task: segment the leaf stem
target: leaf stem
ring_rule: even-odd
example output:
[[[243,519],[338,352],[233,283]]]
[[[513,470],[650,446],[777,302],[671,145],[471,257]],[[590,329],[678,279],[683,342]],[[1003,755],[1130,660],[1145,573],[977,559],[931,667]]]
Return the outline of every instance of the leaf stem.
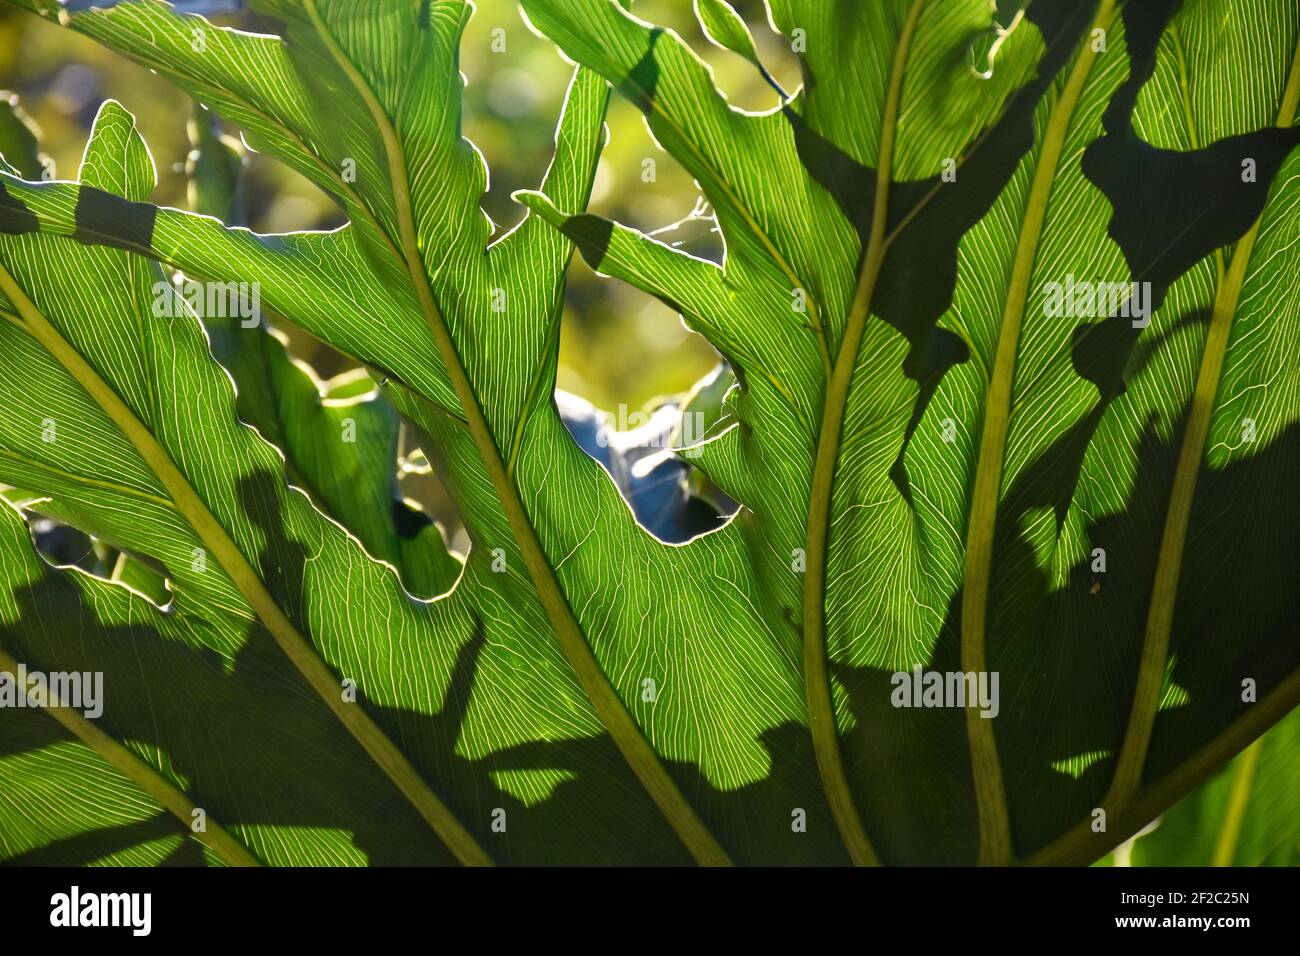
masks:
[[[1227,728],[1176,768],[1157,781],[1137,791],[1126,804],[1107,814],[1105,832],[1093,832],[1091,818],[1082,821],[1048,845],[1023,860],[1024,865],[1065,866],[1090,864],[1150,822],[1205,780],[1300,704],[1300,669],[1296,669],[1271,692],[1255,704]]]
[[[984,420],[967,534],[961,616],[961,661],[964,672],[982,672],[987,669],[986,638],[989,586],[1020,335],[1038,247],[1052,189],[1074,111],[1097,53],[1086,38],[1065,86],[1048,120],[1024,215],[985,402]],[[979,864],[1004,866],[1012,860],[1011,824],[992,721],[981,717],[978,705],[973,704],[965,709],[980,835]],[[1112,18],[1117,0],[1102,0],[1093,24],[1104,29]]]
[[[203,832],[191,831],[196,806],[188,796],[142,761],[138,757],[75,710],[54,699],[47,699],[40,708],[93,750],[144,793],[156,801],[181,821],[187,832],[210,849],[231,867],[258,867],[262,864],[244,845],[232,837],[207,815]],[[19,663],[0,648],[0,669],[17,676]],[[52,694],[48,687],[44,693]]]
[[[1170,641],[1181,568],[1196,489],[1231,334],[1247,272],[1263,219],[1263,213],[1236,245],[1230,264],[1217,292],[1175,473],[1157,562],[1142,651],[1128,725],[1114,776],[1102,806],[1110,810],[1123,806],[1139,786],[1154,726]],[[1283,128],[1293,125],[1300,100],[1300,46],[1298,42],[1276,124]]]
[[[805,684],[810,728],[821,781],[842,838],[855,865],[878,865],[879,860],[861,822],[844,770],[827,667],[825,600],[831,509],[845,413],[859,351],[886,248],[886,230],[894,145],[902,87],[910,47],[925,0],[913,0],[896,44],[885,103],[878,157],[871,231],[854,298],[827,389],[813,472],[805,544],[805,579],[803,608]]]
[[[434,295],[421,257],[413,216],[404,152],[391,120],[362,75],[340,47],[318,11],[316,0],[304,0],[304,9],[335,62],[365,102],[384,141],[397,211],[400,245],[415,292],[463,410],[466,423],[516,539],[541,604],[580,683],[620,752],[695,859],[703,865],[728,865],[731,861],[676,785],[600,667],[550,565],[507,468]]]
[[[231,578],[286,655],[317,694],[394,783],[459,860],[468,865],[490,865],[491,860],[422,779],[408,760],[361,707],[343,701],[339,681],[278,605],[256,571],[159,442],[125,402],[41,312],[4,267],[0,266],[0,289],[17,309],[30,333],[90,395],[128,439],[157,476],[182,515]]]

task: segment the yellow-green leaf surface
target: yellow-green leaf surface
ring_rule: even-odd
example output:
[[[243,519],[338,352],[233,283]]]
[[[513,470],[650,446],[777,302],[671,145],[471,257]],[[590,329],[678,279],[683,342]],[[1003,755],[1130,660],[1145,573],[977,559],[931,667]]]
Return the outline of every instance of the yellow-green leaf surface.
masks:
[[[806,648],[810,696],[827,658],[839,737],[820,746],[829,790],[843,779],[866,832],[887,860],[1009,862],[1050,844],[1070,824],[1102,805],[1132,833],[1216,760],[1220,763],[1297,703],[1291,551],[1255,552],[1264,541],[1282,540],[1277,511],[1250,512],[1259,497],[1282,498],[1294,452],[1287,440],[1232,446],[1245,458],[1238,474],[1221,476],[1213,441],[1189,454],[1189,471],[1209,470],[1203,489],[1259,481],[1254,495],[1238,500],[1237,521],[1270,523],[1263,535],[1227,538],[1226,500],[1204,491],[1181,578],[1176,651],[1155,650],[1162,703],[1153,746],[1134,785],[1106,799],[1127,734],[1149,611],[1169,599],[1154,597],[1163,529],[1177,524],[1171,473],[1180,442],[1197,444],[1184,419],[1207,345],[1204,320],[1217,294],[1244,380],[1277,381],[1295,325],[1283,237],[1294,234],[1289,154],[1295,143],[1296,11],[1267,4],[1033,4],[994,30],[1002,40],[991,80],[1017,78],[991,130],[964,149],[943,116],[961,82],[985,82],[954,70],[942,100],[925,56],[928,38],[961,21],[961,3],[882,4],[867,13],[847,3],[772,3],[774,22],[801,48],[806,88],[788,108],[756,118],[729,110],[676,38],[644,28],[607,5],[524,0],[533,20],[580,62],[600,71],[642,106],[659,140],[694,174],[717,209],[728,251],[720,268],[538,196],[525,199],[580,244],[592,265],[674,303],[739,366],[749,387],[732,402],[743,427],[709,448],[701,467],[754,513],[776,566],[799,538],[775,523],[807,515],[809,551],[803,619]],[[892,675],[913,669],[999,673],[1001,698],[998,716],[893,707]],[[1092,284],[1148,282],[1156,313],[1142,329],[1118,313],[1127,292],[1103,310],[1052,316],[1047,296],[1071,279]],[[1041,860],[1087,862],[1115,839],[1077,826]],[[841,217],[796,210],[798,174],[812,173],[840,199]],[[1161,138],[1188,122],[1179,87],[1162,87],[1179,68],[1208,133],[1174,148]],[[858,288],[854,303],[821,293],[817,312],[790,314],[791,286],[811,289],[820,270],[822,288]],[[782,399],[815,383],[802,415],[752,404],[768,384]],[[1250,301],[1272,313],[1258,332],[1277,359],[1234,341],[1248,333]],[[1271,388],[1279,438],[1297,412],[1291,388]],[[1251,231],[1277,251],[1240,255],[1238,274],[1218,275]],[[1253,582],[1225,596],[1215,581],[1229,566]],[[836,257],[833,235],[854,226],[861,240]],[[830,374],[814,373],[817,340],[830,342]],[[1037,56],[1038,77],[1024,81],[1019,51]],[[1212,406],[1231,397],[1215,380],[1202,388]],[[866,55],[859,44],[893,42],[896,55]],[[1241,697],[1247,677],[1259,688],[1255,711]],[[783,368],[803,347],[808,358],[799,373]],[[1233,49],[1257,66],[1245,78]]]
[[[499,236],[479,208],[487,171],[461,132],[457,46],[471,8],[454,0],[254,0],[280,36],[225,31],[151,0],[130,0],[60,20],[162,74],[242,128],[249,142],[339,197],[351,222],[335,232],[265,236],[145,202],[149,183],[100,180],[92,162],[79,184],[0,179],[0,225],[17,284],[122,398],[197,490],[275,605],[250,600],[248,575],[212,561],[203,577],[186,571],[196,531],[166,509],[172,493],[30,337],[28,310],[17,308],[3,361],[49,369],[50,385],[21,391],[4,376],[5,441],[41,466],[4,465],[0,479],[51,498],[50,514],[164,562],[176,594],[282,630],[284,618],[338,679],[354,675],[377,726],[426,784],[425,821],[440,805],[490,857],[506,862],[1090,862],[1130,836],[1284,715],[1299,700],[1295,539],[1295,261],[1300,15],[1287,4],[1217,0],[1040,0],[996,14],[985,0],[771,0],[771,21],[801,60],[803,87],[767,114],[733,110],[686,42],[608,0],[522,0],[530,22],[579,63],[558,132],[556,159],[519,228]],[[265,307],[384,375],[392,402],[423,433],[474,543],[454,591],[429,604],[410,600],[395,576],[285,485],[282,461],[237,421],[205,350],[193,317],[160,327],[132,308],[120,274],[85,292],[86,269],[52,268],[79,253],[139,277],[156,259],[199,279],[259,283]],[[553,401],[564,268],[575,245],[595,268],[668,301],[727,358],[737,377],[693,463],[742,510],[720,530],[670,548],[639,527],[610,477],[571,441]],[[641,108],[655,137],[702,186],[726,242],[723,262],[704,261],[586,212],[608,85]],[[995,706],[898,707],[894,684],[913,669],[997,674]],[[1051,288],[1068,282],[1150,284],[1151,321],[1135,325],[1115,302],[1054,313]],[[749,52],[721,3],[699,8],[715,41]],[[92,437],[43,444],[39,426],[49,416]],[[185,363],[157,359],[162,332],[191,343]],[[104,476],[147,498],[126,519]],[[1103,834],[1088,827],[1098,806],[1112,821]],[[120,321],[86,320],[115,301]],[[16,1],[54,16],[48,0]]]
[[[399,414],[363,370],[345,373],[332,381],[321,381],[309,366],[290,357],[283,338],[255,308],[260,298],[244,290],[235,310],[220,301],[214,315],[200,310],[215,355],[237,383],[237,414],[285,454],[288,480],[308,493],[317,507],[357,536],[371,555],[396,565],[406,587],[419,596],[432,597],[449,591],[459,573],[461,564],[449,552],[441,529],[418,507],[401,496],[396,470],[402,434]],[[242,146],[221,133],[215,115],[199,107],[191,120],[191,203],[197,212],[235,224],[243,223]],[[191,287],[180,285],[182,295]]]
[[[607,475],[571,442],[551,400],[558,298],[571,243],[535,218],[487,248],[489,225],[476,208],[485,177],[480,158],[459,135],[457,99],[410,104],[380,76],[361,75],[390,54],[387,42],[418,43],[431,89],[459,89],[454,50],[468,11],[459,3],[440,3],[420,23],[405,5],[390,4],[392,17],[361,17],[347,4],[286,8],[289,41],[258,40],[298,82],[319,84],[332,104],[355,99],[367,112],[367,128],[418,158],[407,169],[406,200],[375,244],[355,224],[366,215],[383,224],[390,188],[375,192],[348,228],[325,234],[263,238],[174,210],[153,211],[151,234],[113,240],[129,213],[75,225],[86,188],[55,184],[37,199],[14,186],[8,196],[83,239],[124,245],[165,260],[192,277],[259,282],[264,305],[390,375],[399,406],[425,428],[446,468],[475,547],[454,593],[430,605],[399,599],[395,575],[363,561],[350,572],[326,566],[316,541],[287,545],[304,556],[266,569],[271,584],[304,596],[297,628],[341,678],[354,673],[367,698],[410,715],[389,730],[450,808],[502,860],[723,862],[727,859],[835,858],[838,851],[826,826],[820,848],[791,830],[792,807],[820,814],[802,730],[798,671],[792,648],[771,630],[737,535],[709,537],[691,548],[666,548],[638,525]],[[600,79],[580,72],[571,91],[546,189],[570,202],[584,203],[597,156],[606,91]],[[194,21],[153,3],[131,3],[71,17],[72,25],[120,29],[136,43],[187,45]],[[421,726],[446,710],[452,686],[464,688],[455,726],[440,725],[441,746],[421,742]],[[393,588],[378,606],[361,598],[370,574]],[[507,833],[489,844],[494,808],[507,810]],[[213,30],[212,44],[252,42]],[[406,165],[406,153],[384,152],[384,165]],[[488,783],[472,783],[475,768],[491,765]],[[331,120],[320,135],[340,137],[345,125]],[[424,674],[398,673],[414,654]],[[710,613],[733,621],[734,631],[716,628]],[[219,102],[225,115],[240,121],[237,104]],[[356,144],[341,141],[336,156],[343,159]],[[267,137],[260,147],[290,153]],[[295,73],[294,56],[312,61]],[[209,69],[219,57],[194,60]]]

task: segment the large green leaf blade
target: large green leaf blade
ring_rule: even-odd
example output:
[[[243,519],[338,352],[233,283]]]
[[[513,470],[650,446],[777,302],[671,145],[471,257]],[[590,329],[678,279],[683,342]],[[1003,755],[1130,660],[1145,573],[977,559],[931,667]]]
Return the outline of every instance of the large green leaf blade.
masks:
[[[529,471],[530,507],[566,516],[546,546],[575,594],[601,592],[609,597],[581,607],[597,651],[626,701],[637,708],[651,734],[732,845],[745,857],[828,856],[834,835],[823,825],[810,840],[790,827],[792,806],[818,819],[817,792],[803,792],[807,763],[798,732],[799,706],[795,674],[763,619],[756,590],[743,577],[743,556],[734,538],[711,539],[699,551],[664,549],[638,526],[609,478],[567,438],[547,389],[512,388],[495,408],[509,438],[518,470]],[[311,617],[309,631],[341,673],[366,670],[367,649],[352,638],[380,619],[394,656],[381,658],[387,675],[403,683],[381,706],[426,714],[436,706],[423,698],[429,686],[446,687],[455,654],[472,644],[471,694],[453,739],[404,730],[403,741],[444,779],[460,780],[480,827],[490,818],[481,802],[502,801],[516,814],[565,826],[571,811],[549,806],[559,791],[584,807],[586,837],[557,839],[547,826],[519,826],[504,841],[512,858],[682,861],[645,795],[633,787],[552,635],[551,623],[540,608],[479,455],[459,419],[437,410],[428,390],[404,409],[434,432],[433,446],[458,478],[459,503],[477,545],[454,595],[429,607],[387,603],[374,617],[359,596],[368,592],[356,574],[395,581],[372,567],[325,568],[318,557],[307,568],[354,581],[346,607]],[[245,242],[207,220],[163,210],[155,213],[153,241],[173,227],[175,247],[199,250],[225,273],[173,261],[189,275],[244,279],[252,273],[227,244],[218,249],[189,227]],[[32,189],[12,185],[9,195],[63,233],[111,241],[111,230],[76,215],[87,188],[54,183]],[[532,324],[520,360],[532,375],[554,378],[554,311],[549,307],[517,317]],[[681,581],[706,581],[706,604],[742,623],[743,647],[685,606],[666,605],[659,599]],[[582,89],[583,104],[559,138],[594,167],[599,115],[593,126],[589,105],[603,105],[603,88],[589,82]],[[563,262],[568,245],[544,225],[526,225],[492,251],[489,262],[539,249]],[[510,265],[500,265],[509,300],[536,301],[541,289],[559,290],[553,276],[540,285]],[[390,669],[410,653],[441,681],[415,683]],[[724,686],[694,685],[691,673],[733,672]],[[436,365],[411,361],[416,380],[438,381]],[[637,565],[665,558],[673,565],[644,580]],[[560,162],[551,175],[585,190],[582,180]],[[630,570],[612,574],[599,555],[618,554]],[[676,637],[670,652],[641,636],[646,633]],[[492,315],[489,296],[460,311]],[[492,786],[471,783],[480,767],[491,767]],[[273,576],[295,581],[298,565],[291,561]],[[359,334],[356,316],[334,316],[333,321]],[[473,620],[481,621],[487,640],[473,644]],[[589,549],[574,556],[595,527],[602,530]],[[627,581],[646,580],[628,604]],[[276,311],[294,319],[296,308],[271,302]],[[699,665],[672,665],[680,655],[692,655]],[[361,686],[370,701],[382,693],[368,684]],[[117,242],[141,250],[139,236]],[[576,509],[588,516],[581,525],[571,522]],[[261,262],[278,266],[269,249]]]
[[[900,277],[914,273],[906,261],[885,261],[873,308],[911,339],[911,352],[874,318],[864,334],[851,390],[835,492],[827,640],[854,705],[851,723],[871,726],[875,735],[847,733],[850,717],[841,718],[841,744],[850,762],[887,769],[856,791],[876,831],[902,859],[933,851],[935,820],[950,821],[962,790],[961,727],[889,708],[887,676],[915,665],[955,670],[955,617],[972,579],[962,569],[981,421],[1000,414],[1008,425],[983,468],[994,479],[992,498],[999,544],[989,558],[975,561],[993,581],[988,612],[990,669],[1002,672],[1005,716],[997,724],[997,745],[1004,751],[1018,850],[1039,847],[1100,801],[1129,703],[1117,689],[1132,685],[1168,489],[1135,483],[1136,462],[1151,449],[1140,436],[1151,415],[1176,429],[1201,352],[1187,340],[1186,307],[1207,289],[1205,264],[1174,230],[1147,232],[1176,251],[1164,261],[1110,239],[1109,194],[1086,175],[1078,158],[1105,133],[1102,116],[1127,92],[1125,26],[1102,6],[1106,45],[1083,70],[1060,41],[1071,35],[1095,46],[1098,37],[1074,27],[1051,38],[1045,62],[1080,78],[1066,107],[1060,80],[1036,113],[1036,142],[987,216],[961,239],[954,299],[936,325],[968,349],[948,352],[916,322],[926,306],[898,298]],[[709,289],[711,270],[667,249],[531,196],[524,199],[572,237],[596,266],[680,305],[694,325],[721,345],[752,310]],[[1164,306],[1137,349],[1116,318],[1100,326],[1040,319],[1048,283],[1071,274],[1116,283],[1157,278]],[[1274,123],[1296,38],[1284,12],[1257,5],[1233,14],[1233,28],[1266,41],[1274,118],[1241,127],[1263,151],[1261,189],[1278,177],[1260,240],[1286,221],[1286,138],[1258,128]],[[619,79],[611,12],[581,16],[537,0],[548,30],[574,57]],[[812,92],[825,98],[822,125],[849,151],[868,159],[879,131],[820,84]],[[1233,697],[1197,703],[1200,734],[1177,729],[1155,766],[1171,769],[1229,720]],[[810,22],[810,8],[823,11],[824,42],[810,47],[806,73],[844,49],[829,35],[850,16],[832,3],[791,11],[792,4],[776,8],[777,21],[790,30]],[[1280,689],[1289,670],[1281,633],[1268,622],[1255,638],[1255,671]],[[892,256],[924,255],[927,209],[918,203],[890,237]],[[1124,579],[1085,576],[1097,546],[1126,555]],[[715,456],[701,461],[729,492],[756,509],[764,494],[717,469]],[[1235,212],[1232,222],[1195,232],[1232,239],[1250,224]],[[1040,3],[1027,11],[1034,27],[1049,28],[1063,15]],[[660,136],[684,164],[700,161],[696,145]],[[971,834],[971,820],[961,815],[941,842],[954,847]],[[657,133],[674,106],[667,96],[647,106]],[[1098,529],[1091,522],[1131,505],[1142,520],[1120,519]],[[1004,411],[987,391],[992,373],[1007,387]],[[1023,292],[1011,293],[1011,271],[1018,257],[1024,262]],[[1232,193],[1232,174],[1211,187],[1216,203]],[[918,386],[936,391],[918,405],[899,400]],[[1281,471],[1269,466],[1258,473],[1274,495]],[[1012,314],[1018,343],[995,321],[1004,309]],[[905,168],[912,161],[902,132],[893,157]],[[1035,175],[1042,181],[1040,208],[1031,212],[1029,194]],[[1062,698],[1062,687],[1081,675],[1082,694]],[[1210,23],[1223,12],[1188,5]],[[700,179],[711,200],[727,189]],[[742,230],[722,216],[728,243]],[[1024,222],[1035,222],[1031,246],[1024,247]],[[1260,192],[1237,209],[1264,208]],[[906,209],[910,183],[894,183]],[[1001,769],[980,771],[1001,788]],[[1190,593],[1211,596],[1218,590],[1191,585]],[[1161,100],[1157,123],[1174,114]],[[1042,158],[1047,141],[1062,159]],[[819,117],[810,93],[804,115]],[[740,282],[729,255],[727,281]],[[1044,642],[1043,621],[1060,638]],[[1004,339],[1012,345],[1005,361],[997,354]],[[898,750],[883,752],[884,740],[899,740]],[[1269,614],[1290,613],[1271,600]],[[1269,327],[1285,336],[1291,323]]]
[[[141,771],[160,775],[205,814],[208,829],[195,835],[191,813],[175,819],[132,777],[109,763],[92,742],[77,739],[41,707],[7,708],[0,726],[0,849],[7,861],[49,865],[97,861],[131,865],[154,863],[173,855],[193,863],[239,862],[201,847],[208,834],[223,826],[257,860],[274,865],[348,865],[452,860],[398,793],[295,674],[264,632],[241,615],[215,612],[178,589],[166,611],[121,586],[76,571],[55,571],[38,558],[20,514],[0,504],[0,650],[34,672],[84,674],[88,724],[124,743]]]
[[[665,549],[638,526],[608,476],[569,440],[549,395],[554,376],[559,268],[568,257],[570,244],[537,220],[525,224],[474,260],[463,250],[450,249],[447,268],[412,280],[429,282],[441,314],[452,316],[450,329],[495,446],[486,456],[482,431],[468,435],[459,412],[437,402],[442,371],[410,344],[423,338],[321,311],[281,271],[295,263],[279,256],[313,243],[352,242],[350,228],[324,237],[255,238],[165,210],[156,214],[152,242],[133,245],[199,277],[267,276],[262,292],[273,310],[306,327],[350,352],[346,337],[393,342],[390,351],[357,356],[419,392],[397,403],[424,427],[452,476],[451,485],[476,546],[457,592],[492,634],[478,661],[494,694],[474,695],[458,747],[478,762],[548,742],[596,737],[602,732],[571,675],[572,652],[561,653],[554,638],[557,617],[537,601],[533,589],[548,576],[524,561],[518,527],[503,509],[502,485],[483,461],[499,457],[524,493],[548,562],[575,606],[584,636],[625,707],[631,709],[683,788],[699,794],[704,813],[743,858],[834,858],[833,835],[825,825],[814,825],[815,840],[790,827],[793,806],[819,819],[819,793],[806,787],[808,756],[799,732],[802,713],[789,636],[774,634],[736,533],[700,540],[694,548]],[[548,179],[548,189],[570,202],[583,202],[594,167],[600,127],[590,123],[592,105],[603,105],[604,84],[580,74],[569,101],[582,104],[559,132],[561,155]],[[78,190],[60,184],[20,192],[52,232],[76,233]],[[677,859],[650,817],[622,809],[628,798],[604,796],[590,813],[614,828],[630,817],[646,828],[647,840],[626,842],[621,853],[651,846],[654,858]],[[564,773],[501,773],[502,785],[542,813]],[[417,296],[406,283],[378,295],[403,299],[399,326],[437,318],[409,305]],[[662,600],[689,580],[704,588],[693,604],[676,605]],[[694,608],[708,607],[736,622],[732,633],[722,634]],[[299,259],[305,285],[319,284],[320,256]],[[361,280],[384,291],[383,273],[366,273]],[[494,289],[503,292],[507,318],[493,309]],[[529,258],[554,263],[553,270],[520,267]],[[727,676],[714,683],[695,680],[701,672]],[[520,373],[499,375],[487,357]],[[113,235],[83,233],[84,238],[113,242]],[[456,256],[465,256],[464,275],[455,271]],[[602,859],[613,851],[597,843]]]
[[[361,557],[342,530],[320,518],[301,495],[283,485],[282,458],[235,419],[229,379],[212,363],[203,334],[187,315],[151,323],[159,270],[146,260],[112,249],[79,248],[59,239],[30,234],[4,240],[5,360],[46,386],[35,392],[7,388],[12,414],[4,422],[5,481],[54,494],[52,511],[121,548],[161,560],[176,588],[213,613],[261,620],[326,701],[388,764],[388,770],[423,801],[432,824],[444,810],[408,765],[391,763],[395,750],[361,708],[348,711],[341,686],[300,635],[309,633],[324,657],[354,661],[340,666],[372,700],[383,700],[381,685],[409,697],[409,675],[398,676],[394,662],[366,667],[370,682],[354,663],[367,653],[354,637],[371,604],[355,597],[368,593],[394,617],[390,640],[416,630],[422,609],[410,604],[391,573]],[[111,102],[102,110],[82,168],[87,190],[113,189],[143,198],[153,188],[153,165],[127,113]],[[351,602],[331,608],[313,580],[326,581],[350,573],[359,586]],[[116,463],[111,482],[92,477],[92,457]],[[242,641],[212,647],[227,656],[239,652]],[[436,825],[460,826],[448,817]],[[445,615],[446,606],[423,611]],[[141,521],[140,501],[150,508]]]
[[[458,594],[493,636],[478,659],[515,707],[476,696],[457,746],[474,760],[526,755],[531,737],[593,739],[600,729],[551,640],[563,622],[538,595],[552,576],[602,671],[711,828],[739,859],[830,854],[825,817],[804,733],[798,630],[811,621],[797,560],[811,523],[828,531],[824,583],[812,589],[828,659],[847,788],[887,861],[952,862],[1038,851],[1101,800],[1120,743],[1169,496],[1166,478],[1141,475],[1153,427],[1165,445],[1174,439],[1204,351],[1188,313],[1215,297],[1214,247],[1230,254],[1248,224],[1230,216],[1186,235],[1157,215],[1146,247],[1125,231],[1139,205],[1091,162],[1118,148],[1122,173],[1133,141],[1174,114],[1122,111],[1145,82],[1145,48],[1165,36],[1143,19],[1154,6],[1113,21],[1114,4],[1099,4],[1107,47],[1093,50],[1085,8],[1036,2],[1006,39],[990,85],[967,69],[966,45],[993,26],[984,4],[885,4],[862,16],[848,3],[774,4],[777,25],[813,40],[804,67],[820,79],[779,112],[750,118],[726,109],[703,68],[676,38],[629,18],[614,3],[529,1],[531,19],[646,109],[655,134],[696,176],[719,212],[728,255],[721,269],[587,216],[582,176],[547,182],[523,228],[482,254],[487,233],[475,203],[481,169],[449,122],[454,106],[407,113],[373,44],[393,22],[336,19],[347,3],[318,10],[339,51],[297,21],[303,62],[376,98],[375,126],[426,137],[455,194],[438,203],[418,170],[408,169],[409,203],[392,206],[413,287],[385,279],[401,271],[359,221],[391,225],[385,194],[359,199],[353,225],[328,236],[261,238],[163,210],[150,240],[131,247],[202,276],[266,276],[276,310],[396,379],[395,400],[441,455],[476,545]],[[738,425],[701,446],[700,465],[748,510],[719,533],[667,550],[641,533],[607,477],[567,441],[552,404],[556,301],[570,239],[597,265],[674,303],[733,360],[743,383],[727,400]],[[1191,708],[1180,676],[1207,675],[1225,659],[1201,627],[1186,628],[1157,719],[1148,781],[1131,806],[1158,804],[1186,766],[1211,766],[1225,724],[1248,709],[1197,680]],[[1232,210],[1265,209],[1241,290],[1273,290],[1293,222],[1287,135],[1267,133],[1252,111],[1242,131],[1267,150],[1258,190]],[[1140,335],[1120,321],[1064,322],[1042,314],[1047,284],[1072,273],[1115,283],[1156,277],[1161,307]],[[984,670],[1002,674],[1003,720],[891,706],[890,675],[913,668]],[[1282,624],[1295,616],[1286,598],[1252,605],[1240,662],[1274,696],[1296,682]],[[1266,449],[1231,445],[1231,405],[1213,421],[1217,444],[1242,455],[1261,495],[1288,473],[1287,403],[1268,406]],[[4,182],[27,216],[54,233],[77,233],[82,189]],[[322,260],[380,294],[359,322],[342,322],[318,308]],[[1257,349],[1230,344],[1223,379],[1244,395],[1259,391]],[[1260,36],[1295,38],[1287,12],[1250,4],[1233,24]],[[449,240],[437,267],[428,257],[440,213],[469,209],[470,228]],[[540,808],[560,793],[544,774],[502,784]],[[435,362],[419,323],[443,314],[451,347]],[[1259,324],[1266,354],[1285,359],[1292,323]],[[820,821],[803,841],[788,836],[789,808],[813,806]],[[1216,589],[1184,583],[1179,618],[1214,620],[1194,599]],[[1053,844],[1054,852],[1098,855],[1115,833]],[[540,571],[510,506],[516,491],[546,567]],[[1242,294],[1246,342],[1268,294]],[[839,78],[828,65],[848,49],[863,73]],[[968,98],[934,95],[955,76],[978,87]],[[1124,573],[1087,573],[1099,545]],[[828,433],[836,439],[830,473],[812,466]],[[471,391],[490,435],[464,426]],[[1223,543],[1225,525],[1193,517],[1210,541]],[[518,278],[534,255],[549,263],[537,280]],[[503,667],[496,642],[504,633],[516,658]],[[732,619],[724,636],[709,627],[709,614]],[[644,679],[674,692],[645,700]],[[805,520],[820,494],[827,517]],[[1211,0],[1182,15],[1216,15]],[[395,315],[399,335],[374,319]],[[82,239],[123,241],[111,230]]]

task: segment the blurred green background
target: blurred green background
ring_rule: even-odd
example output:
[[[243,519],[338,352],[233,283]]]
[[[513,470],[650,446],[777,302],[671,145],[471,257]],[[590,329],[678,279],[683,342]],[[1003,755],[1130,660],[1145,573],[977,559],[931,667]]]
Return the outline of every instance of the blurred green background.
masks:
[[[160,179],[156,202],[181,207],[187,205],[184,166],[190,147],[186,129],[191,103],[165,80],[78,35],[4,7],[0,11],[0,89],[15,92],[38,127],[59,179],[73,177],[94,115],[103,99],[115,98],[134,114],[153,152]],[[538,186],[551,158],[554,129],[572,70],[552,44],[531,32],[513,0],[479,0],[462,45],[462,69],[466,77],[464,132],[486,157],[490,186],[482,205],[502,233],[521,220],[524,209],[510,199],[512,191]],[[571,270],[562,337],[558,387],[579,394],[604,410],[648,408],[661,397],[684,392],[714,367],[718,355],[667,307],[619,282],[599,278],[577,257]],[[592,210],[651,232],[700,256],[718,260],[723,252],[711,218],[700,218],[702,198],[690,176],[653,141],[637,109],[615,96],[609,116],[610,139],[594,187]],[[273,160],[253,155],[246,174],[248,226],[261,233],[332,228],[344,221],[339,207],[315,186]],[[767,110],[777,105],[778,97],[749,63],[712,45],[700,31],[689,0],[637,0],[633,8],[639,17],[677,30],[714,69],[719,87],[738,109]],[[796,58],[769,27],[761,1],[735,3],[749,21],[764,60],[786,90],[799,85]],[[343,371],[349,364],[319,344],[290,331],[293,352],[327,377]],[[254,30],[260,25],[246,13],[217,20]],[[494,30],[505,30],[505,52],[494,51]]]

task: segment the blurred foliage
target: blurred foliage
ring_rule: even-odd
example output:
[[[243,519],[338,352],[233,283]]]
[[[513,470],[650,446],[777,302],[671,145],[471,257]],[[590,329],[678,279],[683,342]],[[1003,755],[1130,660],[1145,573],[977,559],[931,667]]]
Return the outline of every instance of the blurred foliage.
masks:
[[[154,199],[162,204],[188,207],[185,161],[190,148],[186,127],[191,105],[169,82],[66,30],[5,8],[0,13],[0,89],[15,91],[41,133],[60,177],[75,169],[93,117],[103,99],[116,98],[134,114],[154,154],[160,180]],[[501,234],[519,222],[525,210],[510,198],[514,190],[536,187],[550,161],[555,123],[572,69],[554,47],[531,30],[513,0],[479,0],[462,48],[462,69],[468,81],[464,133],[484,153],[491,179],[483,207]],[[602,279],[577,258],[571,270],[561,346],[560,388],[577,393],[601,409],[650,407],[661,397],[684,393],[716,366],[717,355],[703,338],[688,331],[673,311],[624,284]],[[637,109],[615,96],[609,114],[610,139],[595,185],[592,210],[649,231],[702,257],[720,259],[722,249],[693,179],[655,143]],[[343,222],[339,207],[310,183],[270,159],[253,156],[244,184],[249,226],[262,233],[331,228]],[[778,96],[749,62],[710,43],[696,22],[690,0],[637,0],[632,9],[640,16],[678,31],[714,69],[719,86],[738,109],[765,110],[778,106]],[[799,82],[796,59],[768,26],[761,1],[736,3],[751,25],[762,58],[782,86],[792,90]],[[291,332],[291,350],[327,378],[348,370],[350,364],[317,343]],[[242,13],[217,21],[263,31],[274,27]]]

